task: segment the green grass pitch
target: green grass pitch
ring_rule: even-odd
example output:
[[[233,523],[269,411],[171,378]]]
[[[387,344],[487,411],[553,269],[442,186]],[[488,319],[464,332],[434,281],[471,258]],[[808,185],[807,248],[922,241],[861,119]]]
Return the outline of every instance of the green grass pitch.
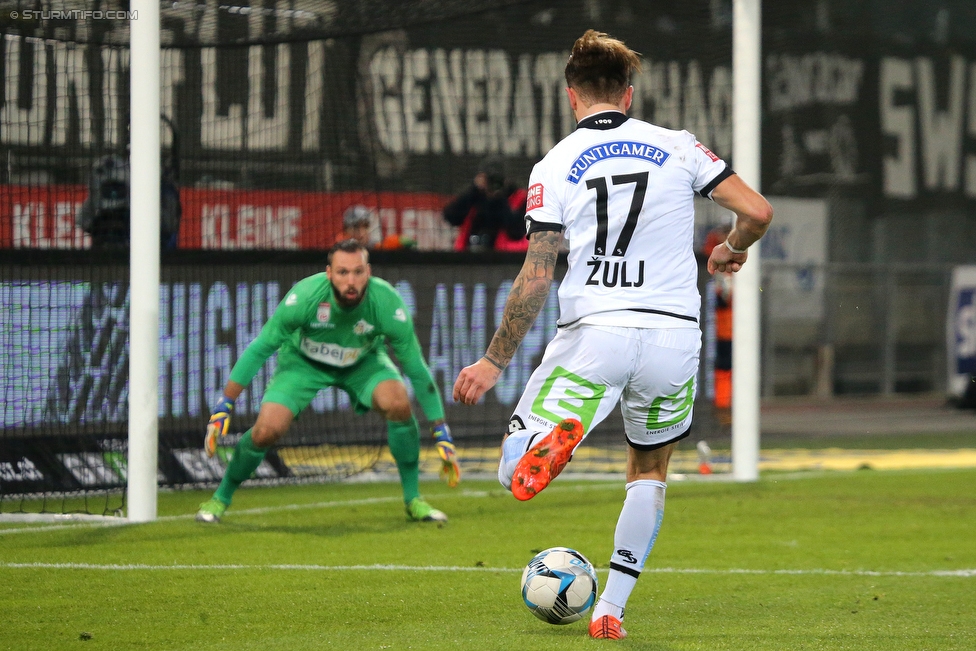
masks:
[[[522,604],[518,589],[521,569],[537,550],[559,545],[577,548],[596,565],[604,581],[614,526],[624,495],[622,481],[582,481],[563,476],[535,500],[520,504],[488,481],[468,481],[453,491],[438,483],[423,483],[426,497],[452,517],[448,526],[407,523],[395,484],[353,484],[243,489],[222,524],[210,527],[191,520],[204,492],[162,493],[159,522],[132,526],[60,526],[53,528],[7,523],[0,526],[0,650],[296,650],[327,649],[574,650],[608,646],[659,651],[833,649],[907,651],[976,648],[976,470],[770,474],[757,483],[673,482],[669,485],[664,526],[644,574],[629,602],[625,622],[630,638],[619,643],[590,641],[583,621],[556,628],[534,618]]]

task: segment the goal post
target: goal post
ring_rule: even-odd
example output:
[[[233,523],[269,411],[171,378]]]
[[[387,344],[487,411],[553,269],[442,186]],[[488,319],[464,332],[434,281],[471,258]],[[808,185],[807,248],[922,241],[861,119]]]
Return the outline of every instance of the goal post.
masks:
[[[735,481],[755,481],[758,477],[760,417],[759,401],[760,391],[760,245],[751,247],[748,263],[734,277],[735,307],[733,311],[732,471]],[[733,0],[733,162],[737,173],[754,188],[760,187],[761,82],[761,0]]]
[[[159,3],[154,0],[135,0],[131,6],[139,13],[131,21],[131,88],[130,92],[131,132],[130,290],[129,386],[127,487],[128,519],[134,522],[154,521],[157,513],[158,383],[160,266],[160,21]]]

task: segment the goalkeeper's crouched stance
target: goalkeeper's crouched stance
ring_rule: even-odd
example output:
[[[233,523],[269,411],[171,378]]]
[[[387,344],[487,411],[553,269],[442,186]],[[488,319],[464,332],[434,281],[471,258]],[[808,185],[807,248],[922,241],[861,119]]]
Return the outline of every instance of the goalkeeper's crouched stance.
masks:
[[[429,505],[419,493],[420,432],[401,374],[385,350],[389,342],[415,389],[417,400],[430,424],[443,465],[442,475],[452,488],[460,481],[460,469],[439,392],[422,355],[406,305],[391,284],[371,276],[367,250],[355,240],[343,240],[330,249],[326,271],[301,280],[288,293],[260,333],[239,358],[208,425],[204,448],[213,457],[220,437],[227,433],[236,400],[271,354],[278,352],[277,368],[264,396],[256,424],[240,438],[215,495],[199,507],[197,521],[219,522],[239,485],[253,475],[269,448],[286,434],[294,420],[324,387],[336,387],[348,392],[357,414],[373,409],[388,422],[388,443],[399,472],[407,516],[413,521],[447,522],[447,515]]]

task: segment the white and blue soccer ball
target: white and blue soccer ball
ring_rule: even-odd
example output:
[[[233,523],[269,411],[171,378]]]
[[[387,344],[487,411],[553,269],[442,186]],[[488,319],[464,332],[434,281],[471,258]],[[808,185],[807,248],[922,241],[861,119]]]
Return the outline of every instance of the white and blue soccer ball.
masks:
[[[564,547],[554,547],[538,553],[524,569],[521,579],[521,592],[524,603],[535,616],[548,623],[558,625],[569,624],[582,618],[595,602],[598,590],[598,580],[592,564],[578,551]]]

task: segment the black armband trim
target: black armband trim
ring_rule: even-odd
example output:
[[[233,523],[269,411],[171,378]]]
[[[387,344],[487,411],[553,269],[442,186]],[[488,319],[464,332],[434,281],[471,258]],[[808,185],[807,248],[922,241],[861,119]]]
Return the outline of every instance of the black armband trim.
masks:
[[[564,229],[563,225],[549,222],[540,222],[533,220],[530,218],[525,218],[528,225],[526,232],[526,237],[536,232],[562,232]]]
[[[710,182],[697,193],[704,198],[711,199],[710,195],[715,188],[723,181],[734,174],[736,173],[726,164],[725,169],[721,172]]]

